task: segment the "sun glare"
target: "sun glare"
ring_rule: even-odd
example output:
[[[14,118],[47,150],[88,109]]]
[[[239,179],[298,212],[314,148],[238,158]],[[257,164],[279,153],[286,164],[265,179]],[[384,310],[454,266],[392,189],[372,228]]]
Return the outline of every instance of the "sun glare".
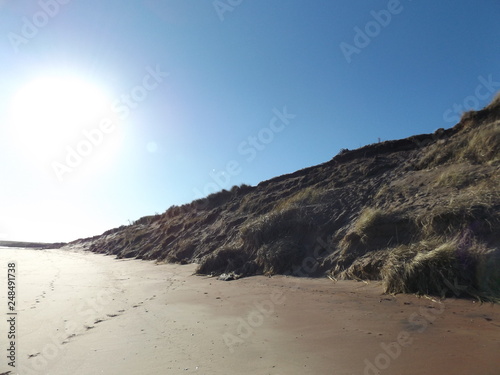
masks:
[[[96,126],[109,110],[110,104],[109,98],[103,89],[80,78],[64,76],[44,76],[28,83],[19,90],[14,97],[10,109],[9,126],[16,144],[29,158],[46,159],[53,158],[78,138],[84,129]]]

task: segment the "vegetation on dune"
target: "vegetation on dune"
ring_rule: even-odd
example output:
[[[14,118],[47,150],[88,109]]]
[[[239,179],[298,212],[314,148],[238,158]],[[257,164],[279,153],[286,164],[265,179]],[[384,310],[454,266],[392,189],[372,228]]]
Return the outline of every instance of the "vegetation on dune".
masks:
[[[171,207],[165,213],[141,218],[130,225],[111,230],[101,236],[75,241],[91,250],[120,256],[182,263],[191,262],[199,263],[197,273],[217,275],[225,273],[238,277],[256,274],[328,275],[338,279],[381,280],[387,293],[414,293],[444,296],[463,296],[495,301],[500,299],[500,95],[486,109],[466,113],[455,127],[432,134],[416,136],[401,140],[381,142],[354,150],[345,150],[326,163],[265,181],[254,187],[244,185],[219,192],[185,205]]]
[[[241,232],[241,238],[246,247],[255,255],[255,261],[260,271],[267,274],[272,274],[285,273],[291,270],[292,266],[300,263],[305,254],[306,238],[313,228],[313,223],[306,209],[293,207],[288,208],[290,209],[276,210],[266,215],[260,217],[242,227]]]
[[[389,293],[407,293],[430,294],[442,296],[458,296],[465,295],[480,299],[499,301],[500,275],[500,252],[498,248],[492,249],[465,234],[450,240],[441,239],[437,238],[431,241],[424,241],[392,250],[381,271],[385,291]]]
[[[36,249],[57,249],[62,247],[66,245],[66,243],[45,243],[31,242],[9,241],[0,241],[0,246],[3,247],[27,248]]]

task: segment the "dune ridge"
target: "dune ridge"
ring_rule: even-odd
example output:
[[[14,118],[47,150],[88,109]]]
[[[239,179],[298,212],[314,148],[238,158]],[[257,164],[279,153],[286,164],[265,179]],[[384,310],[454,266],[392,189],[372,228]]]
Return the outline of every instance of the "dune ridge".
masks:
[[[220,275],[227,280],[258,274],[270,275],[279,274],[301,276],[328,276],[333,279],[382,280],[385,293],[412,293],[472,297],[484,300],[498,300],[500,292],[500,100],[498,96],[483,110],[466,112],[459,123],[451,128],[398,140],[375,143],[355,150],[342,150],[328,162],[264,181],[253,187],[244,185],[234,187],[184,205],[171,207],[161,214],[140,218],[130,225],[112,229],[98,236],[77,240],[71,243],[97,253],[112,254],[120,258],[139,258],[174,263],[198,263],[198,274]]]

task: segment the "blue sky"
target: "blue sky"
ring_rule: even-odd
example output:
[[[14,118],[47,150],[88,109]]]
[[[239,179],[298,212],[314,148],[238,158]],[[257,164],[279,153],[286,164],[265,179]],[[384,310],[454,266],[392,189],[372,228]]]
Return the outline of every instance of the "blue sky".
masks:
[[[453,126],[463,110],[486,105],[500,88],[499,2],[495,0],[462,1],[458,0],[368,0],[364,1],[176,0],[99,1],[91,0],[0,0],[0,175],[0,238],[16,240],[65,241],[97,234],[149,214],[164,212],[170,205],[187,203],[211,191],[243,183],[254,185],[263,180],[330,160],[342,147],[351,149],[382,140],[395,139]]]

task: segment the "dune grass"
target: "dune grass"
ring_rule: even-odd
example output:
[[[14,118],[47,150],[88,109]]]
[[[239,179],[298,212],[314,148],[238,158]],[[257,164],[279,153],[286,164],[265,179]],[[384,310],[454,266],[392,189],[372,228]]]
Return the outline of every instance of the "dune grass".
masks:
[[[411,293],[437,295],[442,297],[451,296],[466,296],[486,301],[500,301],[500,249],[487,248],[485,244],[471,238],[457,237],[448,240],[436,238],[393,250],[381,271],[385,293]]]
[[[489,163],[494,163],[500,159],[500,120],[495,120],[488,124],[482,125],[480,129],[475,129],[475,131],[466,131],[458,136],[454,142],[436,143],[428,147],[416,165],[418,169],[424,169],[433,168],[444,164],[466,162],[474,164]]]

